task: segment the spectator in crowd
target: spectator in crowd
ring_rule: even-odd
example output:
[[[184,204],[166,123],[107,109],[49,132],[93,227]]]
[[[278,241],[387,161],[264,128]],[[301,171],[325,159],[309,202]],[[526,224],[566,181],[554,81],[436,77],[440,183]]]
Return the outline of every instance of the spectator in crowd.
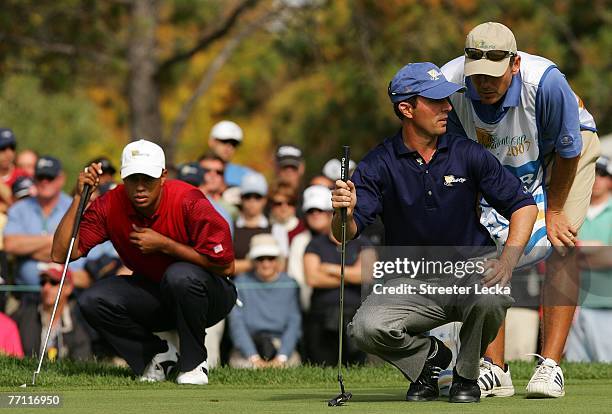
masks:
[[[612,189],[612,163],[607,157],[600,157],[596,164],[596,175],[589,207],[585,221],[580,231],[579,236],[581,276],[581,306],[575,318],[567,341],[565,357],[568,361],[591,362],[612,362],[612,332],[610,328],[610,321],[612,317],[612,256],[611,252],[612,240],[612,197],[610,193]]]
[[[340,159],[333,158],[328,161],[324,164],[322,171],[323,175],[334,183],[341,178],[341,168],[342,168]],[[356,164],[353,160],[349,160],[349,167],[348,176],[350,177],[355,169],[356,168]]]
[[[253,173],[245,176],[240,186],[241,204],[241,209],[240,214],[235,223],[234,245],[235,261],[235,270],[236,274],[252,270],[252,261],[247,258],[250,240],[254,235],[262,233],[272,233],[279,243],[283,257],[287,257],[288,253],[288,240],[287,233],[283,226],[279,224],[272,224],[264,214],[264,210],[267,200],[268,186],[265,177],[258,173]]]
[[[114,176],[117,170],[111,162],[107,157],[99,157],[94,159],[87,164],[89,165],[93,163],[98,163],[101,165],[102,173],[99,177],[100,183],[99,185],[102,186],[108,183],[114,183],[115,181]]]
[[[310,307],[304,326],[307,358],[311,363],[332,366],[338,362],[338,304],[340,280],[340,270],[341,256],[338,248],[339,244],[331,234],[331,225],[325,233],[314,236],[306,248],[304,256],[304,272],[307,284],[313,288]],[[371,258],[372,252],[366,248],[370,243],[361,236],[347,243],[345,263],[344,320],[346,325],[352,319],[361,303],[362,265],[366,267]],[[345,328],[343,339],[343,363],[352,364],[365,362],[366,354],[358,349],[351,338],[347,337]],[[327,214],[324,209],[315,214]],[[331,209],[331,195],[329,201]],[[308,210],[317,209],[313,207]]]
[[[27,356],[38,356],[42,350],[44,338],[48,329],[64,266],[53,263],[39,263],[39,275],[41,289],[40,294],[40,303],[29,301],[24,301],[12,317],[18,325],[24,351]],[[74,287],[71,271],[67,270],[66,276],[48,343],[46,353],[49,360],[64,359],[87,360],[91,355],[91,348],[90,339],[76,312],[76,302],[69,299]]]
[[[324,175],[317,175],[313,177],[312,177],[309,182],[309,186],[311,186],[320,185],[328,188],[333,189],[335,186],[334,182]]]
[[[36,196],[36,187],[32,178],[28,176],[21,176],[16,179],[12,186],[13,203],[23,198]]]
[[[58,159],[48,156],[39,157],[36,165],[34,181],[38,196],[25,198],[16,203],[9,209],[7,225],[4,230],[4,244],[6,253],[17,256],[17,267],[15,283],[25,285],[37,285],[39,281],[39,275],[38,262],[50,262],[53,234],[59,222],[71,203],[71,198],[62,191],[65,179],[61,163]],[[72,266],[74,282],[76,286],[84,286],[90,279],[82,269],[83,262],[75,262]]]
[[[208,142],[209,150],[222,159],[225,164],[225,169],[224,178],[226,185],[230,187],[239,186],[244,176],[254,171],[244,166],[233,163],[231,161],[235,154],[237,148],[243,142],[243,131],[235,122],[224,120],[214,125],[211,130]]]
[[[27,172],[15,166],[15,161],[16,139],[12,130],[7,128],[0,128],[0,213],[5,213],[12,204],[12,195],[11,188],[15,180],[21,176],[28,176]]]
[[[28,177],[33,177],[35,173],[35,169],[36,163],[38,159],[38,154],[34,150],[30,149],[24,149],[17,154],[15,163],[17,168],[21,170],[26,172]]]
[[[23,358],[24,354],[21,342],[21,340],[18,328],[15,322],[9,317],[2,312],[0,312],[0,356],[2,354],[19,358]]]
[[[281,144],[277,149],[275,157],[276,162],[275,163],[277,178],[279,184],[288,186],[297,192],[301,191],[302,185],[302,179],[304,174],[305,168],[302,150],[295,145],[285,144]]]
[[[20,176],[28,176],[29,174],[15,165],[16,138],[12,130],[7,128],[0,128],[0,182],[6,185],[10,188],[15,180]]]
[[[258,368],[300,365],[301,360],[295,349],[300,336],[301,326],[301,314],[298,295],[299,289],[298,284],[285,273],[280,271],[281,263],[279,259],[281,253],[277,240],[270,234],[261,233],[252,237],[248,257],[253,263],[253,270],[237,276],[235,280],[239,298],[242,303],[241,307],[234,307],[229,316],[231,338],[235,348],[230,357],[230,366],[237,368]]]
[[[309,187],[304,191],[302,209],[305,215],[305,222],[307,229],[294,237],[290,247],[290,251],[287,268],[290,276],[295,279],[300,287],[300,302],[304,311],[308,311],[310,307],[310,303],[312,288],[306,283],[306,279],[304,275],[304,254],[308,245],[313,237],[322,234],[326,234],[330,231],[333,212],[331,201],[331,190],[324,186],[317,185]]]
[[[274,224],[281,224],[287,232],[289,245],[290,245],[294,237],[304,231],[306,227],[302,219],[298,218],[296,214],[297,209],[296,205],[298,200],[294,189],[285,185],[277,185],[272,191],[269,196],[270,210],[270,221]]]
[[[198,161],[204,172],[202,184],[199,186],[201,191],[206,195],[211,202],[213,201],[222,207],[232,218],[233,221],[238,217],[239,211],[236,206],[228,202],[222,197],[226,186],[224,179],[225,169],[225,164],[223,159],[211,152],[207,152],[200,157]]]

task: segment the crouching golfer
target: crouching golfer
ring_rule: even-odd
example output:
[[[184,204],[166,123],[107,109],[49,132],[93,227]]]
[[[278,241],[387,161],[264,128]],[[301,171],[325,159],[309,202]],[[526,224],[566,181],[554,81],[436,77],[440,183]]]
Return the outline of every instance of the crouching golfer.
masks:
[[[347,207],[347,239],[353,238],[379,215],[385,225],[385,243],[389,246],[494,246],[489,233],[480,223],[476,207],[480,194],[505,217],[510,220],[510,233],[506,247],[498,258],[487,262],[488,270],[477,275],[477,284],[506,285],[530,235],[537,213],[533,198],[523,187],[520,181],[506,170],[488,151],[464,136],[446,134],[447,117],[451,107],[447,97],[464,88],[446,80],[438,68],[430,63],[413,63],[402,68],[390,82],[388,93],[403,127],[395,136],[389,138],[365,156],[348,182],[337,181],[331,198],[336,213]],[[472,289],[471,294],[450,296],[413,293],[384,298],[373,293],[362,304],[348,328],[349,334],[364,351],[377,355],[396,366],[412,382],[405,398],[411,401],[433,400],[439,396],[438,373],[450,364],[453,353],[438,339],[423,335],[429,330],[452,321],[463,321],[460,337],[462,345],[454,371],[450,402],[479,402],[480,390],[476,381],[479,375],[479,359],[495,336],[508,308],[513,301],[509,295],[501,294],[478,295]],[[334,236],[339,240],[341,232],[341,214],[334,214],[333,225]],[[418,283],[418,279],[397,278],[390,281],[390,286],[405,282]]]
[[[177,362],[179,352],[168,342],[162,340],[152,332],[176,329],[180,340],[179,374],[176,381],[180,384],[208,384],[207,353],[204,343],[205,328],[214,325],[228,314],[236,300],[236,289],[227,277],[234,272],[234,258],[230,231],[226,222],[198,189],[180,181],[167,179],[164,151],[157,145],[144,139],[129,144],[123,149],[121,175],[124,183],[94,201],[85,211],[71,257],[75,259],[87,254],[91,248],[107,240],[111,240],[125,265],[133,271],[133,275],[102,278],[80,296],[79,303],[86,320],[101,333],[143,381],[163,381]],[[78,204],[86,184],[96,188],[102,171],[100,164],[92,164],[79,174],[76,196],[57,229],[53,241],[52,258],[57,262],[65,261]]]

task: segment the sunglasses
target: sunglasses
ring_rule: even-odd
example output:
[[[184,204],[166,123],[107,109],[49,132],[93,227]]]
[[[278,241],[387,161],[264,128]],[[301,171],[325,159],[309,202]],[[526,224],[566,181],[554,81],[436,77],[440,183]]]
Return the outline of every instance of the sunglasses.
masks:
[[[248,193],[241,196],[242,199],[254,199],[259,200],[263,198],[263,196],[259,194],[253,193]]]
[[[278,258],[274,256],[260,256],[261,257],[257,257],[255,260],[259,262],[268,261],[274,261]]]
[[[609,175],[608,174],[606,170],[598,168],[596,168],[596,175],[601,177],[605,177]]]
[[[44,175],[40,175],[35,177],[35,181],[39,182],[46,181],[52,181],[57,177],[53,177]]]
[[[60,284],[60,281],[57,281],[50,279],[45,278],[40,280],[40,286],[43,287],[48,283],[49,283],[53,286],[56,286]]]
[[[272,204],[273,207],[279,207],[284,205],[289,206],[294,206],[295,204],[291,202],[287,201],[273,201]]]
[[[237,148],[240,144],[240,141],[232,139],[224,140],[217,139],[217,141],[219,141],[225,144],[228,144],[235,148],[236,146]]]
[[[216,174],[222,176],[224,175],[224,171],[223,169],[217,170],[219,169],[209,169],[203,168],[204,174],[205,174],[209,172],[215,173]]]
[[[306,214],[320,213],[322,213],[325,211],[320,209],[314,208],[312,208],[308,210],[307,209]]]
[[[466,57],[476,60],[482,59],[484,55],[484,57],[489,60],[497,62],[502,60],[509,56],[515,56],[517,54],[509,51],[499,50],[489,50],[485,51],[480,49],[474,48],[465,48],[465,53]]]

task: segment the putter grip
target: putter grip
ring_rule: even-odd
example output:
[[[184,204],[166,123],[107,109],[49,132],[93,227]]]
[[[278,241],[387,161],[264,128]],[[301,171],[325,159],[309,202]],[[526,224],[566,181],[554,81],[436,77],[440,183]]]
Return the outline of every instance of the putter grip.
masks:
[[[77,210],[77,216],[76,216],[71,238],[76,238],[81,219],[85,208],[86,203],[89,197],[90,189],[91,191],[91,186],[85,183],[83,190],[82,196],[79,203]]]
[[[341,161],[341,180],[345,182],[348,180],[349,172],[350,146],[344,145],[343,150]],[[347,208],[342,208],[341,213],[343,220],[346,219],[347,212]]]

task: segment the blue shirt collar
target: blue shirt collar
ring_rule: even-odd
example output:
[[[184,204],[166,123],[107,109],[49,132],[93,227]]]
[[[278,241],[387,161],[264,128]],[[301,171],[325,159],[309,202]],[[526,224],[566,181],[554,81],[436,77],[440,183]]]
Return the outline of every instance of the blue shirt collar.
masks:
[[[419,154],[416,150],[410,148],[404,143],[402,133],[402,129],[400,129],[392,139],[392,143],[396,153],[399,157],[407,154]],[[445,134],[438,137],[437,146],[437,150],[447,149],[448,145],[448,134]]]
[[[501,108],[517,107],[520,103],[521,86],[522,80],[520,72],[513,76],[510,86],[504,97]],[[480,98],[474,86],[471,81],[470,77],[466,77],[465,81],[467,89],[465,93],[473,101],[477,101],[480,103]]]

